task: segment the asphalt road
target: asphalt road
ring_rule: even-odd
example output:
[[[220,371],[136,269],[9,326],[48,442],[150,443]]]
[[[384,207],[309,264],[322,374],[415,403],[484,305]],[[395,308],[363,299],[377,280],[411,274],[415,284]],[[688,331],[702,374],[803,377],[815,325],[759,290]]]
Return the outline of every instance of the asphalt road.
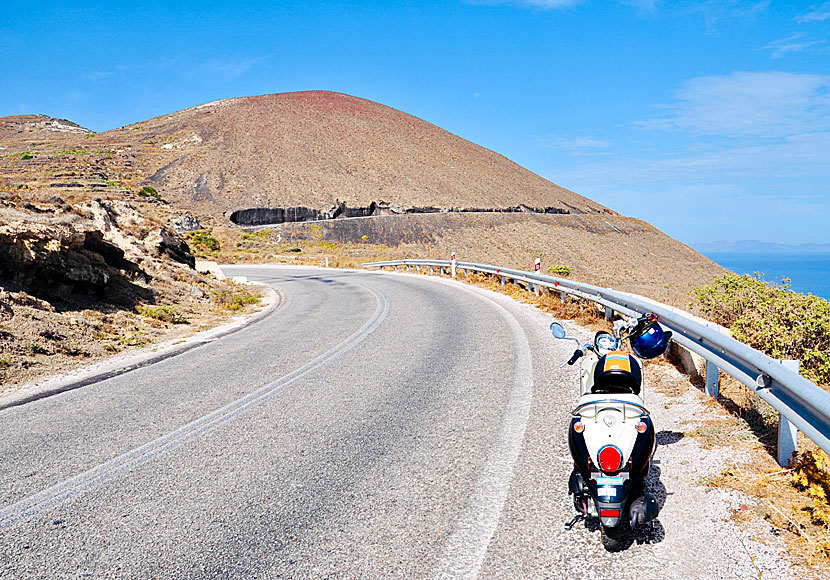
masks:
[[[551,578],[580,574],[590,568],[592,577],[660,577],[666,563],[647,551],[665,535],[661,523],[623,554],[610,555],[601,550],[599,532],[581,528],[566,533],[562,526],[573,514],[566,492],[569,470],[564,427],[576,397],[575,370],[558,368],[573,347],[550,337],[544,316],[505,297],[428,277],[302,268],[235,267],[231,273],[270,283],[283,298],[277,311],[238,332],[159,363],[76,390],[0,411],[0,578]]]

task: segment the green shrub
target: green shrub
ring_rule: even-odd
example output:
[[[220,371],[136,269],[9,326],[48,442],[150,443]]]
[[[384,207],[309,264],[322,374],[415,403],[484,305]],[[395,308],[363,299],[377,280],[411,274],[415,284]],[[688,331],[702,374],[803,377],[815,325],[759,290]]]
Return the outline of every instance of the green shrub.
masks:
[[[547,271],[552,274],[563,277],[567,277],[571,274],[571,270],[569,267],[561,265],[555,265],[549,267]]]
[[[143,316],[165,322],[176,324],[188,324],[189,320],[174,306],[163,305],[159,306],[155,306],[137,305],[136,311]]]
[[[156,191],[156,189],[151,186],[144,186],[136,193],[141,197],[153,197],[157,199],[161,199],[161,195]]]
[[[243,232],[241,235],[242,239],[247,240],[270,240],[271,232],[270,230],[258,230],[260,231],[248,232]]]
[[[776,359],[793,359],[801,361],[801,371],[804,376],[820,384],[830,384],[830,303],[820,297],[802,294],[789,290],[788,279],[781,285],[764,281],[756,277],[730,273],[715,279],[712,284],[693,290],[701,311],[711,320],[729,328],[735,338]]]
[[[226,284],[218,290],[213,292],[217,303],[221,308],[234,311],[243,309],[245,305],[254,304],[258,303],[260,299],[258,295],[250,291],[245,287],[237,287],[231,284]]]
[[[211,230],[196,230],[188,233],[186,237],[193,242],[194,245],[201,249],[215,252],[220,250],[220,244],[217,238],[213,236]]]

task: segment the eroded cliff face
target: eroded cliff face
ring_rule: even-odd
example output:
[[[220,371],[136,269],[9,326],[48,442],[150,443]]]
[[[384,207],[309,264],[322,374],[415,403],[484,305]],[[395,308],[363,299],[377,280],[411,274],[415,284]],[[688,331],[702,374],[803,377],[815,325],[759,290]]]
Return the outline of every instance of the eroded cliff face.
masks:
[[[304,206],[290,207],[261,207],[240,209],[230,213],[229,220],[234,224],[244,226],[255,226],[359,217],[371,217],[385,215],[423,214],[440,213],[512,213],[557,214],[585,213],[575,208],[548,207],[538,208],[522,205],[500,208],[442,208],[429,206],[421,207],[406,207],[382,201],[370,203],[368,206],[350,207],[344,202],[338,201],[327,210],[312,209]]]
[[[193,270],[194,260],[187,245],[161,222],[141,212],[126,201],[89,198],[67,202],[62,196],[39,192],[25,185],[0,180],[0,394],[43,375],[68,370],[128,348],[139,347],[189,334],[188,328],[214,324],[224,316],[217,309],[214,298],[226,289],[220,283]]]
[[[130,280],[140,276],[146,276],[135,263],[125,259],[123,250],[104,240],[103,233],[84,223],[38,224],[19,220],[0,227],[0,280],[3,286],[19,289],[36,296],[52,300],[87,295],[103,299],[115,304],[134,305],[137,300],[150,298],[149,290],[131,284]]]
[[[149,223],[128,204],[121,202],[91,200],[74,208],[66,206],[60,198],[18,208],[3,207],[0,212],[0,286],[21,290],[50,301],[76,302],[83,299],[103,300],[111,304],[132,308],[137,302],[153,300],[153,293],[149,286],[154,278],[163,273],[165,266],[162,259],[170,259],[192,268],[194,259],[185,243],[165,228]]]

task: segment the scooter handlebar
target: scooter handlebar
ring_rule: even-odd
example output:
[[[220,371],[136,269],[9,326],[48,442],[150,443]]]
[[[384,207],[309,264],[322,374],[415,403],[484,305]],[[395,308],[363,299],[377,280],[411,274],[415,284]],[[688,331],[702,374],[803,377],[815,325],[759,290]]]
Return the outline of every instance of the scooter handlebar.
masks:
[[[570,359],[568,360],[566,364],[568,365],[572,365],[580,358],[584,355],[584,352],[580,349],[582,348],[577,348]]]

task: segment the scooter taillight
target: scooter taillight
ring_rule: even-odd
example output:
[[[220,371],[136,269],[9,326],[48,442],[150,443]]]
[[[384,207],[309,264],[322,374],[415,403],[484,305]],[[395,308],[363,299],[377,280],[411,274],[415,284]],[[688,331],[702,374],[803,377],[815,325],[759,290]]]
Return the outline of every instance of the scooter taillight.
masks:
[[[600,448],[598,455],[598,462],[600,467],[604,473],[616,473],[621,467],[623,459],[622,454],[616,446],[610,445]]]

